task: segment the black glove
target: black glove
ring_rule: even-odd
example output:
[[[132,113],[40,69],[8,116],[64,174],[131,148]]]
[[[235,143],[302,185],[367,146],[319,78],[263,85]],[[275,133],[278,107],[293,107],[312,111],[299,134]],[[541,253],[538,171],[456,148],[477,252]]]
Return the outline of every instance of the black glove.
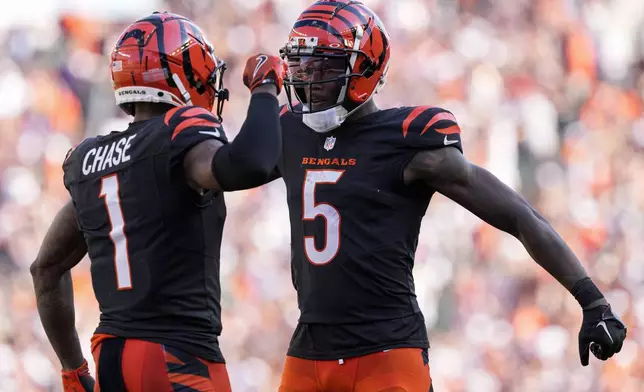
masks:
[[[623,322],[612,312],[610,305],[600,305],[583,311],[583,320],[579,335],[579,349],[581,364],[586,367],[589,363],[589,350],[593,353],[595,357],[603,361],[611,357],[616,353],[620,352],[627,333],[627,329]]]
[[[82,365],[78,368],[73,370],[64,370],[61,372],[63,383],[63,390],[66,392],[94,392],[95,380],[90,376],[87,361],[84,361]]]

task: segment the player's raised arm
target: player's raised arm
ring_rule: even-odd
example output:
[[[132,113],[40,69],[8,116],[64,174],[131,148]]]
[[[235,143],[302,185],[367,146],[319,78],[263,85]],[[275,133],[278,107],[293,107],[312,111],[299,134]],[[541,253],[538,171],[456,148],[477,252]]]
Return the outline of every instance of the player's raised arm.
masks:
[[[75,316],[73,290],[70,270],[81,261],[87,252],[87,246],[82,233],[77,226],[75,210],[71,201],[60,210],[47,232],[38,254],[30,269],[33,279],[36,295],[38,312],[47,336],[63,367],[63,384],[66,390],[79,390],[93,391],[94,381],[89,375],[87,364],[83,357],[79,340],[75,327]]]
[[[244,74],[244,83],[251,90],[252,95],[246,119],[234,141],[228,144],[224,144],[217,140],[208,140],[197,145],[186,154],[183,163],[187,179],[194,187],[230,191],[249,189],[266,183],[274,169],[281,153],[281,135],[277,95],[281,90],[286,70],[286,64],[278,56],[258,55],[250,58],[247,62]]]
[[[404,175],[405,182],[423,181],[435,190],[453,200],[470,211],[489,224],[514,236],[520,241],[534,260],[562,284],[577,300],[584,311],[584,320],[579,337],[581,362],[584,366],[588,364],[588,351],[592,341],[597,344],[590,348],[599,359],[605,360],[620,350],[626,334],[626,329],[623,323],[613,315],[609,305],[600,291],[594,284],[573,252],[547,221],[520,195],[504,184],[490,172],[467,161],[457,148],[443,147],[417,153],[406,168]],[[446,137],[445,146],[449,145],[450,137]]]

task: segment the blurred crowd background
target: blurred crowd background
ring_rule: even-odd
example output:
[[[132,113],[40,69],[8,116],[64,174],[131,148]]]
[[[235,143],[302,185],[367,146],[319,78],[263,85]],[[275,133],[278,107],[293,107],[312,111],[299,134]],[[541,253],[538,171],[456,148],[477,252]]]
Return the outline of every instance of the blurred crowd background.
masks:
[[[422,229],[415,270],[417,292],[431,337],[430,363],[436,392],[644,392],[644,242],[644,2],[633,0],[365,0],[381,17],[391,34],[393,53],[388,84],[377,98],[379,106],[436,105],[452,110],[462,126],[466,157],[492,171],[511,187],[521,192],[561,232],[630,329],[621,353],[606,363],[594,361],[585,369],[579,363],[576,340],[582,314],[575,300],[531,260],[517,240],[492,228],[444,197],[436,196],[427,213]],[[249,94],[240,80],[245,59],[259,51],[277,52],[286,39],[291,25],[310,0],[179,0],[175,1],[23,0],[0,15],[0,336],[0,392],[60,391],[59,365],[39,322],[28,268],[55,213],[69,199],[62,183],[61,163],[68,149],[85,137],[126,128],[129,120],[114,105],[106,57],[120,32],[134,20],[155,10],[168,10],[192,18],[205,30],[217,52],[230,65],[225,80],[232,93],[223,118],[229,136],[235,136],[244,118]],[[222,251],[223,347],[234,392],[276,391],[288,341],[299,316],[290,277],[288,217],[283,183],[277,181],[260,189],[227,195],[229,212]],[[78,330],[88,359],[90,338],[99,317],[91,286],[88,259],[74,270]]]

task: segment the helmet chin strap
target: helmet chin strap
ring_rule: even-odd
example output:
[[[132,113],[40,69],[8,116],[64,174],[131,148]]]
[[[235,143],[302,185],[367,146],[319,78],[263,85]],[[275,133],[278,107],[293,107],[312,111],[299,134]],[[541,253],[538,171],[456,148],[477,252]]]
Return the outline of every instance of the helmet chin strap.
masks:
[[[180,77],[175,73],[173,73],[172,76],[173,81],[174,81],[178,88],[183,98],[186,103],[186,105],[192,105],[191,97],[190,94],[185,87],[181,81]]]

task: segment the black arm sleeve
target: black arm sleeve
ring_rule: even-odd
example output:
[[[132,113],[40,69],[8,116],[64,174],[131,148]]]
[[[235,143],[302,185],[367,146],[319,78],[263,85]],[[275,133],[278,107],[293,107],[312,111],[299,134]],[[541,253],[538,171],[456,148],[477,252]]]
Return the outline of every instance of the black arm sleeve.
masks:
[[[252,95],[246,119],[239,133],[232,142],[221,147],[216,153],[212,161],[212,172],[224,191],[232,191],[253,188],[267,183],[269,178],[276,166],[281,153],[282,144],[278,100],[272,95],[265,92]]]

